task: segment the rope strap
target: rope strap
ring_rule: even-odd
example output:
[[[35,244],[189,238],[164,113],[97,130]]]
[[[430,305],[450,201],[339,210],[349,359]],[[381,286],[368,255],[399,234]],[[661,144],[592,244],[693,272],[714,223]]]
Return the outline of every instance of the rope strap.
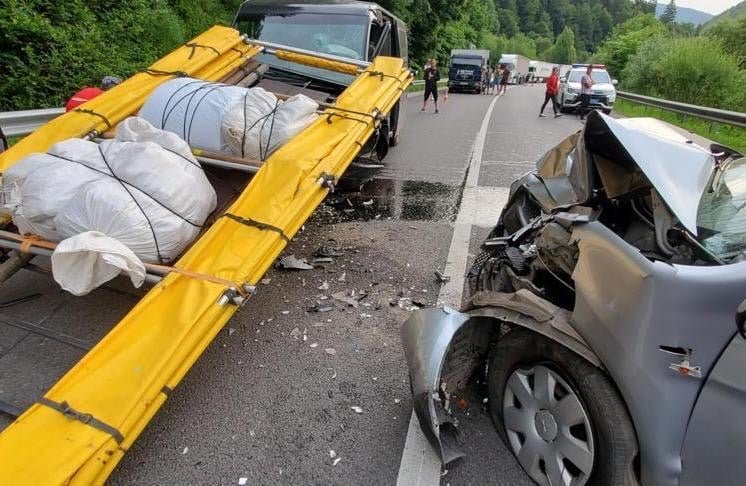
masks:
[[[48,407],[61,413],[66,417],[90,426],[110,435],[119,444],[123,443],[124,437],[121,432],[114,427],[103,422],[97,419],[91,414],[78,411],[72,408],[66,401],[56,402],[43,396],[37,403]]]
[[[250,296],[250,292],[247,292],[242,285],[227,279],[225,279],[211,275],[174,267],[152,264],[146,264],[146,269],[154,269],[159,270],[165,273],[176,273],[187,277],[212,283],[234,289],[244,298]]]
[[[77,108],[72,111],[96,116],[100,118],[104,121],[107,126],[108,129],[112,128],[113,126],[107,117],[102,114],[99,113],[89,109],[79,108]]]
[[[189,74],[183,71],[167,71],[149,68],[144,71],[144,73],[155,76],[170,76],[185,77],[189,77]]]
[[[262,230],[266,230],[275,232],[279,234],[286,242],[290,242],[290,239],[284,232],[281,228],[265,223],[260,222],[249,218],[245,218],[229,213],[224,213],[222,216],[237,222],[244,225]]]
[[[197,43],[191,42],[185,44],[186,47],[190,47],[191,49],[188,59],[192,59],[197,47],[204,48],[212,50],[215,54],[219,56],[221,55],[219,51],[215,48],[212,46],[199,44]]]

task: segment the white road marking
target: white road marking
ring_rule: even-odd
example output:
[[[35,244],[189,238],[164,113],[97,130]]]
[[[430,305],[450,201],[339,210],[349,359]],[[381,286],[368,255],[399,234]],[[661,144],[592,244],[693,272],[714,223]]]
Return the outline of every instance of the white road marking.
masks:
[[[478,182],[485,141],[491,117],[496,103],[502,95],[496,95],[490,104],[485,115],[473,146],[463,195],[444,271],[451,279],[441,289],[438,300],[439,304],[445,304],[455,308],[460,308],[468,259],[472,225],[488,227],[494,226],[501,209],[507,200],[508,188],[478,188]],[[413,412],[410,421],[397,481],[397,486],[436,486],[440,484],[441,462],[421,431],[415,412]]]

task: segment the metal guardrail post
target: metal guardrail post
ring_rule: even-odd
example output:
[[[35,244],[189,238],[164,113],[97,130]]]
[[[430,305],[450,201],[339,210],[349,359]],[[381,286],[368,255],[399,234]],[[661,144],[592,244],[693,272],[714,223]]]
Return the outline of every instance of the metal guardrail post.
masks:
[[[622,99],[645,105],[663,109],[694,117],[705,119],[714,122],[741,127],[746,127],[746,113],[743,113],[699,106],[667,100],[660,99],[623,91],[617,91],[617,96]]]

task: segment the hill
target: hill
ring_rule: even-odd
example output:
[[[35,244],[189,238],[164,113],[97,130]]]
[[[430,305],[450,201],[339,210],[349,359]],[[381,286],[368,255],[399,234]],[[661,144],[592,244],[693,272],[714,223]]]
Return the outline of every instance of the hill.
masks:
[[[680,24],[691,23],[696,26],[704,24],[712,19],[713,15],[705,12],[690,8],[677,6],[677,11],[676,22]],[[656,17],[660,17],[667,7],[667,3],[656,3]]]
[[[734,20],[744,16],[746,16],[746,1],[742,1],[736,5],[716,16],[711,19],[707,24],[708,27],[715,24],[725,20]]]

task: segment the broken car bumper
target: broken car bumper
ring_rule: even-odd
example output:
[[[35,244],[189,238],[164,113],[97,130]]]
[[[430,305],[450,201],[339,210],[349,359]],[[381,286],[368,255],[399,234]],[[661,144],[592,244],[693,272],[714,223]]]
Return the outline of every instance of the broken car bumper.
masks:
[[[462,326],[470,320],[471,316],[446,308],[417,310],[404,324],[401,332],[405,354],[407,359],[415,413],[425,436],[436,451],[444,464],[464,456],[457,446],[457,430],[445,406],[445,397],[440,392],[440,376],[452,339]]]

